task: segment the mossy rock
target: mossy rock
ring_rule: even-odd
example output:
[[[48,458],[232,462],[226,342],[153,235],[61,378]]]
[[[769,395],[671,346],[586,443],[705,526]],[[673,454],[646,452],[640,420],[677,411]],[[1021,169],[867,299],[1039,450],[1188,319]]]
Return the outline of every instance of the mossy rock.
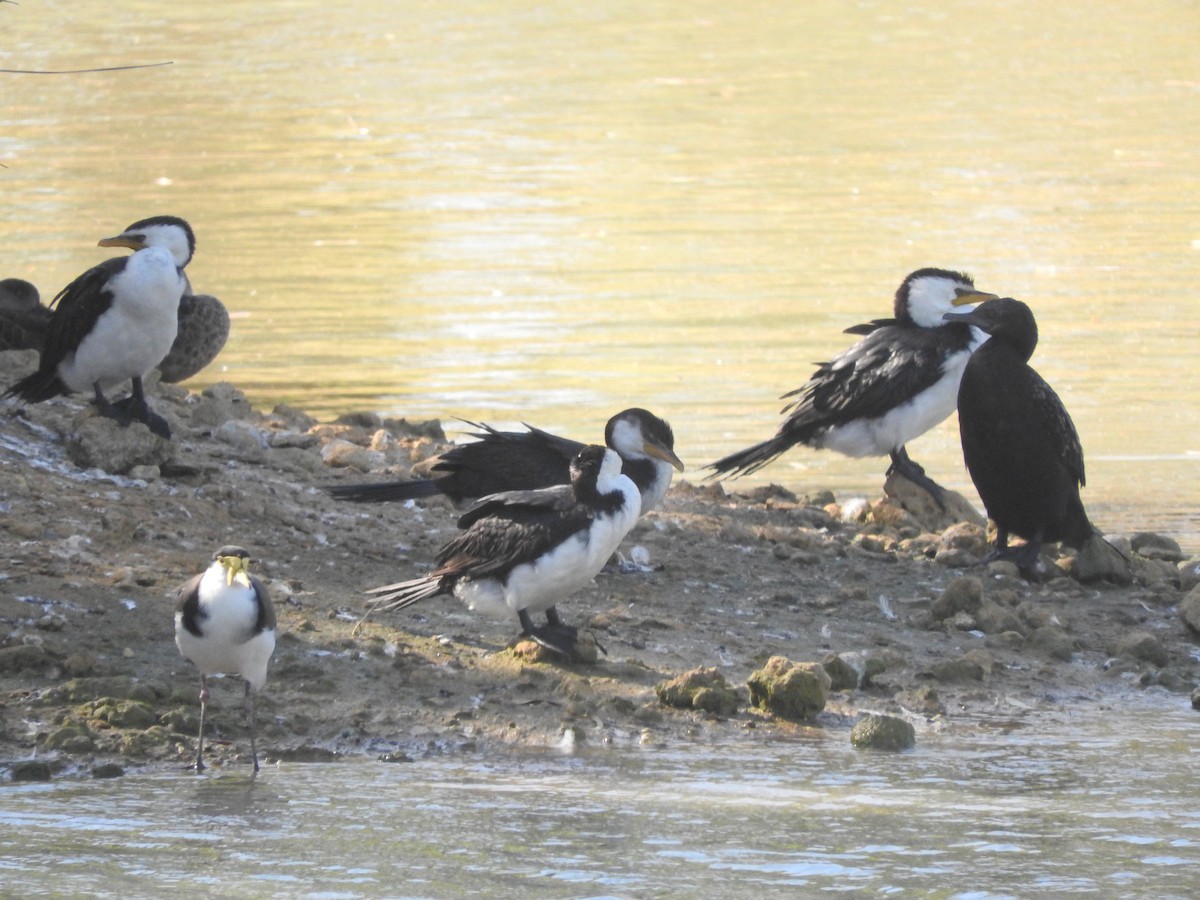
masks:
[[[776,656],[770,658],[764,667],[751,675],[747,682],[750,693],[750,705],[783,719],[801,722],[810,720],[825,708],[832,680],[821,663],[796,663],[784,657]]]
[[[830,691],[854,690],[859,684],[859,675],[856,669],[841,657],[835,654],[830,654],[823,659],[821,664],[831,679]]]
[[[908,722],[895,716],[869,714],[857,722],[851,732],[850,739],[853,746],[859,749],[870,749],[895,752],[911,748],[916,744],[915,728]]]
[[[703,710],[718,716],[729,717],[737,713],[737,692],[728,685],[722,673],[715,668],[708,667],[690,670],[673,679],[659,683],[654,689],[661,703],[675,708]]]
[[[94,739],[84,724],[76,722],[67,722],[47,735],[41,746],[45,751],[57,750],[72,755],[82,754],[94,751],[96,747]]]
[[[158,718],[152,707],[145,703],[134,700],[117,700],[106,698],[96,703],[92,713],[93,717],[115,727],[142,729],[158,724]]]

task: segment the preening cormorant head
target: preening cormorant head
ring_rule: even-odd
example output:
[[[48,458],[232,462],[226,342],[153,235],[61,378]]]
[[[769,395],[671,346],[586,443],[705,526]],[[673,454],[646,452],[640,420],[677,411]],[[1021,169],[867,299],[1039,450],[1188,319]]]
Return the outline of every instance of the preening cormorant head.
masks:
[[[894,316],[898,323],[928,328],[943,325],[943,316],[953,308],[995,299],[997,295],[976,290],[971,276],[965,273],[929,267],[916,270],[908,275],[897,290],[894,301]]]
[[[992,339],[1012,347],[1026,362],[1030,359],[1037,345],[1038,335],[1036,320],[1030,308],[1023,302],[1010,298],[1000,298],[983,304],[969,312],[951,312],[944,314],[945,320],[963,322],[991,335]]]
[[[177,266],[182,270],[190,261],[194,253],[196,244],[194,233],[189,224],[182,218],[164,215],[152,217],[135,222],[129,226],[120,234],[100,240],[97,246],[106,247],[123,247],[136,251],[153,246],[163,247],[170,252]]]
[[[576,497],[582,501],[591,501],[598,496],[597,484],[602,480],[612,479],[621,474],[622,460],[616,452],[599,445],[587,445],[579,452],[570,464],[570,480]]]
[[[605,442],[607,446],[617,451],[623,459],[629,460],[647,457],[665,462],[680,472],[686,469],[674,451],[674,436],[670,424],[642,408],[630,408],[612,417],[606,425]]]

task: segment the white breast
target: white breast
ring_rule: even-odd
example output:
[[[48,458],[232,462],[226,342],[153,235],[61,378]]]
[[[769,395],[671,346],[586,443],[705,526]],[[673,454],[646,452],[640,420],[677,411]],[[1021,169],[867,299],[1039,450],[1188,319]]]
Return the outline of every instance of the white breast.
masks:
[[[97,381],[105,391],[135,377],[143,377],[165,358],[175,339],[178,326],[178,306],[185,287],[185,281],[169,252],[157,246],[137,251],[129,259],[124,269],[108,282],[115,298],[111,307],[99,317],[91,333],[82,340],[74,355],[65,359],[59,366],[59,376],[68,387],[77,392],[89,392]]]

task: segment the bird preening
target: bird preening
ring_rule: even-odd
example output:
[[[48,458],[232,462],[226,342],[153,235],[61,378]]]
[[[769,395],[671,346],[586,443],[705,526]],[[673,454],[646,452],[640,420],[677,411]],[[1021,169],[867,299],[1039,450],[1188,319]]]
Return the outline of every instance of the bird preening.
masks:
[[[1083,449],[1075,427],[1059,396],[1028,363],[1039,340],[1036,322],[1030,307],[1016,299],[1006,298],[991,301],[967,313],[948,313],[946,318],[981,329],[991,337],[968,361],[958,393],[958,414],[964,462],[997,532],[994,551],[988,559],[1012,560],[1024,572],[1034,571],[1043,542],[1061,542],[1080,549],[1096,532],[1084,509],[1079,492],[1085,481]],[[1024,545],[1009,547],[1010,533],[1026,539]]]
[[[171,437],[167,420],[152,412],[145,397],[143,378],[166,358],[178,334],[180,301],[189,287],[183,271],[194,254],[196,240],[189,223],[175,216],[156,216],[135,222],[119,234],[99,241],[101,247],[123,247],[135,251],[128,257],[114,257],[82,273],[56,296],[46,330],[38,369],[9,388],[3,395],[33,404],[73,392],[91,392],[98,412],[125,425],[138,420],[164,439]],[[132,384],[130,396],[112,402],[105,393],[128,381]]]
[[[371,609],[394,610],[443,594],[451,594],[472,609],[518,619],[524,636],[567,658],[584,658],[577,629],[562,622],[556,603],[593,580],[641,514],[641,493],[630,478],[621,472],[621,459],[615,451],[593,444],[581,449],[570,462],[570,484],[531,490],[501,492],[483,498],[457,520],[462,532],[446,543],[437,554],[434,568],[425,576],[372,589]],[[533,615],[544,614],[546,624],[535,623]]]
[[[947,418],[954,411],[959,380],[968,358],[986,337],[966,324],[943,321],[945,312],[990,300],[996,296],[976,289],[970,275],[945,269],[923,268],[908,274],[894,294],[894,317],[847,328],[847,332],[865,337],[819,367],[804,385],[782,396],[791,402],[781,411],[785,417],[774,437],[726,456],[708,465],[715,477],[748,475],[766,466],[797,445],[834,450],[852,457],[889,455],[888,474],[896,473],[925,488],[941,504],[944,491],[907,454],[906,444]]]
[[[209,698],[209,675],[238,674],[245,683],[243,707],[249,726],[253,768],[258,771],[254,696],[265,686],[268,665],[276,644],[276,614],[267,588],[259,579],[249,574],[249,553],[239,546],[228,545],[216,550],[208,568],[178,588],[175,618],[175,642],[182,655],[197,667],[200,677],[200,720],[194,769],[204,770],[203,754],[205,725]]]
[[[586,444],[527,425],[524,432],[500,431],[485,424],[465,423],[480,430],[472,435],[476,441],[455,446],[439,456],[431,469],[432,478],[329,486],[328,490],[335,498],[357,502],[380,502],[423,498],[443,494],[458,503],[505,491],[530,490],[570,483],[570,463]],[[605,427],[605,444],[622,458],[622,471],[632,479],[642,493],[642,514],[658,506],[670,485],[674,469],[683,472],[685,466],[674,451],[674,434],[668,422],[641,408],[628,408],[611,417]]]

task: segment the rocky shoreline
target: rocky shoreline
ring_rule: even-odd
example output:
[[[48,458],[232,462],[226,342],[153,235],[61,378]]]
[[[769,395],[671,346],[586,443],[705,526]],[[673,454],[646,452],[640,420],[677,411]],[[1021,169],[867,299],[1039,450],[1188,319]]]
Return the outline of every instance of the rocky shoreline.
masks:
[[[281,637],[259,705],[260,749],[266,760],[402,759],[504,746],[532,748],[763,740],[816,728],[846,734],[869,714],[887,714],[913,727],[917,742],[940,729],[981,727],[996,720],[1034,722],[1040,714],[1094,704],[1134,705],[1150,690],[1186,705],[1200,678],[1200,558],[1186,559],[1171,539],[1155,534],[1108,535],[1125,565],[1105,551],[1049,561],[1043,579],[1029,583],[1010,566],[971,567],[988,546],[981,518],[964,503],[947,518],[899,481],[880,499],[797,496],[776,485],[736,494],[737,484],[700,486],[680,481],[625,541],[623,570],[613,566],[560,607],[566,619],[592,632],[608,653],[593,665],[556,662],[521,644],[509,646],[516,624],[477,618],[446,598],[360,623],[365,588],[420,574],[455,527],[455,509],[443,498],[407,504],[360,505],[333,501],[322,488],[338,481],[416,473],[447,445],[441,426],[355,414],[324,424],[292,408],[256,411],[234,387],[220,384],[197,394],[165,383],[151,392],[176,437],[167,443],[138,424],[122,429],[77,400],[54,401],[0,417],[0,547],[0,772],[17,779],[69,774],[116,775],[131,768],[188,764],[196,740],[198,678],[173,644],[173,593],[224,543],[248,548],[278,607]],[[248,748],[237,679],[222,679],[212,689],[211,763],[245,765]],[[787,675],[793,664],[819,670],[821,708],[772,705],[766,674]],[[0,353],[0,383],[9,383],[35,359],[28,351]]]

